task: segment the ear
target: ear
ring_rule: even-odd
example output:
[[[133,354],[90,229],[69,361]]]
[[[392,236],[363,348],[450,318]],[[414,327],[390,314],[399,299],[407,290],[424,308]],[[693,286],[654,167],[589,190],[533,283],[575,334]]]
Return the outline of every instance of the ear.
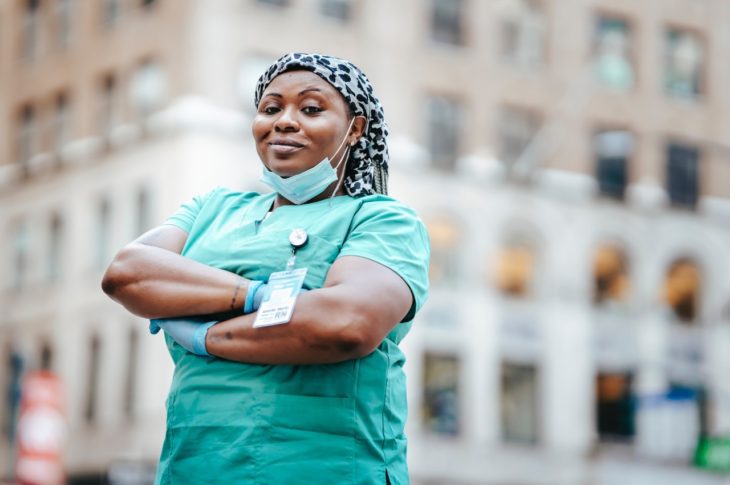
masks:
[[[353,145],[361,138],[364,133],[367,126],[367,120],[363,115],[359,115],[354,118],[350,132],[348,136],[348,144]]]

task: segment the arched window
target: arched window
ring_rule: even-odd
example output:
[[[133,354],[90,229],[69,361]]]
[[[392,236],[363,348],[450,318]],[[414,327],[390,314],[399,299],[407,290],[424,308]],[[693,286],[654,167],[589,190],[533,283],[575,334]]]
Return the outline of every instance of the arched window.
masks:
[[[429,276],[430,280],[433,285],[444,285],[456,283],[458,272],[458,247],[461,237],[461,232],[459,226],[454,222],[453,218],[443,215],[427,219],[426,224],[429,236],[431,247],[431,254],[429,270]]]
[[[86,393],[84,407],[84,418],[87,423],[92,423],[96,420],[98,412],[98,397],[99,375],[99,369],[101,353],[101,342],[98,335],[93,335],[89,341],[89,352],[86,381]]]
[[[41,370],[53,370],[53,349],[49,341],[43,341],[41,345],[40,352],[39,366]]]
[[[139,352],[139,333],[136,327],[131,327],[128,334],[126,371],[124,384],[123,399],[123,404],[122,406],[125,417],[132,418],[135,412],[137,393],[137,380]]]
[[[459,356],[451,353],[439,353],[427,352],[424,357],[423,380],[423,394],[422,423],[425,429],[432,433],[457,436],[460,431],[460,392],[459,377],[461,370],[461,362]]]
[[[692,323],[696,321],[699,316],[701,289],[701,274],[697,265],[691,260],[687,258],[680,258],[670,265],[665,278],[663,296],[666,303],[671,309],[678,320],[687,323]]]
[[[532,241],[526,238],[514,238],[506,243],[498,252],[495,268],[494,281],[496,286],[503,294],[514,297],[528,297],[532,291],[536,260],[535,247]]]
[[[47,277],[49,282],[54,283],[58,281],[62,275],[63,247],[64,228],[62,216],[58,213],[53,213],[50,219],[49,228],[47,263]]]
[[[135,233],[137,237],[151,228],[151,195],[148,187],[143,186],[138,189],[136,200],[136,208]]]
[[[603,245],[598,248],[595,254],[594,261],[594,282],[593,301],[595,305],[607,304],[613,302],[621,302],[625,301],[628,295],[629,286],[628,263],[624,253],[621,249],[613,245]]]

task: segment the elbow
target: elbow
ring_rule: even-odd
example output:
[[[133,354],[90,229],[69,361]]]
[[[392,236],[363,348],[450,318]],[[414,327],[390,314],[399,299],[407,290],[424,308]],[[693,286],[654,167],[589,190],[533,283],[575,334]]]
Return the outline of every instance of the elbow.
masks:
[[[368,319],[359,315],[355,315],[340,327],[334,337],[336,347],[346,359],[356,359],[364,357],[370,354],[376,349],[380,342],[375,339],[368,330]]]
[[[106,270],[101,282],[101,287],[105,294],[113,298],[118,295],[133,282],[133,272],[131,271],[129,257],[129,250],[125,248],[118,254]]]

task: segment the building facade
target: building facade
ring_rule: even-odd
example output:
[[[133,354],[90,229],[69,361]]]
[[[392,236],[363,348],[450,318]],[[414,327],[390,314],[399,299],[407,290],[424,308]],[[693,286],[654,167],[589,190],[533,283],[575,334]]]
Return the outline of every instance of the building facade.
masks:
[[[316,50],[351,59],[369,75],[385,108],[391,132],[391,193],[415,207],[428,225],[432,243],[431,297],[404,345],[408,357],[410,462],[413,483],[723,483],[726,478],[697,467],[730,468],[727,457],[705,465],[694,458],[700,441],[730,437],[730,361],[723,351],[730,343],[730,169],[730,36],[730,4],[722,0],[642,2],[607,0],[300,0],[99,0],[5,0],[0,7],[0,79],[0,295],[0,333],[3,436],[0,440],[0,476],[11,477],[21,377],[32,369],[49,368],[62,377],[68,429],[63,461],[71,484],[108,476],[115,483],[143,482],[154,469],[164,433],[164,401],[172,369],[161,338],[148,335],[144,324],[100,292],[101,274],[116,250],[162,220],[190,197],[217,185],[259,191],[259,162],[249,134],[257,75],[281,53]]]

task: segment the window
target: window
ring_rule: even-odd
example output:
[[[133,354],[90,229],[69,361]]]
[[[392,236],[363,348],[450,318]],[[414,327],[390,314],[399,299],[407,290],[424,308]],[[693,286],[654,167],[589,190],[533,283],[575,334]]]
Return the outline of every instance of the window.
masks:
[[[161,106],[165,99],[167,90],[165,74],[159,63],[153,60],[146,60],[139,65],[132,78],[130,88],[131,99],[134,106],[140,116],[145,117]]]
[[[255,107],[253,102],[254,98],[255,89],[259,78],[269,67],[273,63],[275,59],[269,56],[255,54],[245,57],[240,65],[237,78],[237,89],[239,98],[242,106],[251,112],[255,112]]]
[[[429,279],[434,286],[441,285],[453,285],[457,282],[458,276],[458,248],[459,242],[461,236],[459,227],[454,223],[453,218],[443,216],[427,219],[426,224],[431,245],[431,254],[429,270]]]
[[[21,44],[21,58],[28,60],[34,60],[38,55],[40,40],[40,0],[25,0],[25,9],[23,17]]]
[[[455,45],[464,45],[464,30],[463,26],[464,12],[464,4],[463,0],[432,0],[431,11],[431,38],[435,41],[441,43]]]
[[[460,402],[459,391],[460,359],[456,356],[430,353],[426,353],[424,358],[423,391],[423,408],[422,412],[423,424],[427,430],[437,434],[458,435],[460,428]]]
[[[53,351],[51,346],[49,342],[45,341],[41,344],[40,355],[40,369],[46,371],[53,369]]]
[[[516,162],[520,159],[536,135],[542,123],[541,117],[535,112],[528,109],[512,107],[503,107],[500,112],[498,129],[499,157],[506,169],[509,176],[515,175],[514,171]]]
[[[681,322],[690,324],[696,322],[699,316],[701,288],[701,274],[697,265],[691,259],[681,258],[673,263],[669,268],[665,278],[663,299],[672,311],[673,315]]]
[[[694,209],[697,204],[699,196],[699,164],[700,152],[698,147],[676,143],[669,143],[667,150],[666,183],[670,202],[673,206]]]
[[[65,49],[69,46],[71,38],[72,20],[74,16],[73,7],[74,0],[57,0],[54,2],[55,10],[55,41],[58,49]]]
[[[319,7],[320,12],[323,16],[333,18],[342,21],[347,21],[352,16],[352,0],[320,0]]]
[[[138,190],[136,204],[136,220],[135,237],[149,230],[151,225],[150,200],[149,190],[144,187]]]
[[[593,139],[593,149],[596,162],[596,173],[600,193],[611,198],[622,200],[624,198],[626,186],[628,182],[628,166],[634,147],[634,139],[632,134],[626,131],[613,130],[598,132]]]
[[[495,267],[496,271],[495,278],[495,282],[496,286],[504,295],[514,297],[526,297],[531,293],[534,276],[535,258],[534,246],[529,241],[519,239],[515,241],[507,243],[499,252]]]
[[[3,425],[3,430],[8,442],[13,443],[15,439],[17,420],[20,404],[22,389],[22,376],[24,371],[25,363],[21,355],[14,350],[10,349],[6,354],[8,356],[6,377],[8,376],[7,381],[6,398],[5,413]]]
[[[92,423],[97,419],[98,397],[99,371],[101,343],[98,335],[93,335],[89,342],[89,360],[86,368],[87,372],[87,382],[86,395],[84,409],[84,418],[88,423]]]
[[[33,106],[28,104],[23,106],[20,110],[19,114],[17,140],[16,157],[17,163],[26,164],[37,151],[38,138],[36,118]]]
[[[13,243],[13,278],[12,287],[15,291],[19,291],[23,290],[27,282],[27,278],[29,259],[29,238],[27,226],[25,221],[18,221],[12,230]]]
[[[599,82],[608,87],[620,90],[630,89],[634,84],[634,74],[632,62],[632,47],[631,30],[626,20],[620,18],[604,16],[599,16],[597,20],[594,48],[594,73]]]
[[[110,257],[110,247],[111,215],[111,209],[109,201],[105,199],[99,202],[97,209],[96,242],[96,263],[97,269],[102,270],[108,265]]]
[[[128,335],[128,350],[126,376],[125,378],[123,400],[123,412],[125,416],[129,418],[133,416],[135,407],[137,374],[139,354],[139,334],[136,328],[131,328]]]
[[[52,283],[57,282],[60,278],[62,272],[61,265],[62,257],[61,259],[63,239],[63,222],[61,216],[56,213],[51,217],[49,230],[47,264],[47,273],[48,281]]]
[[[454,171],[459,148],[458,135],[460,128],[461,107],[457,101],[443,96],[429,96],[426,102],[427,118],[427,141],[433,167],[441,170]]]
[[[56,97],[54,105],[54,111],[51,119],[50,135],[51,151],[58,151],[70,140],[71,124],[71,119],[68,96],[65,92],[61,92]]]
[[[103,77],[100,88],[99,111],[99,125],[100,135],[106,138],[110,135],[112,130],[117,124],[119,120],[119,115],[117,107],[117,92],[116,80],[113,75],[108,75]]]
[[[668,94],[677,97],[692,98],[702,93],[704,70],[704,50],[702,42],[698,35],[688,31],[682,30],[668,29],[666,34],[665,86]]]
[[[595,254],[594,261],[594,281],[593,302],[597,305],[603,305],[613,303],[619,303],[625,301],[628,294],[629,287],[628,266],[626,258],[622,250],[612,245],[605,245],[598,248]]]
[[[285,7],[289,6],[290,2],[290,0],[256,0],[259,4],[263,4],[268,5],[279,7]]]
[[[534,68],[542,66],[545,61],[545,54],[546,24],[541,2],[534,0],[507,0],[502,3],[504,11],[500,28],[501,57],[506,61],[521,68]]]
[[[539,427],[537,371],[533,365],[521,365],[505,363],[501,369],[501,408],[502,440],[508,443],[535,444],[538,440]]]
[[[101,7],[102,5],[102,19],[104,24],[108,27],[115,25],[119,20],[121,12],[121,5],[120,0],[102,0]]]
[[[632,441],[635,435],[636,400],[633,390],[633,375],[629,373],[603,373],[596,376],[596,414],[598,435],[601,441]]]

